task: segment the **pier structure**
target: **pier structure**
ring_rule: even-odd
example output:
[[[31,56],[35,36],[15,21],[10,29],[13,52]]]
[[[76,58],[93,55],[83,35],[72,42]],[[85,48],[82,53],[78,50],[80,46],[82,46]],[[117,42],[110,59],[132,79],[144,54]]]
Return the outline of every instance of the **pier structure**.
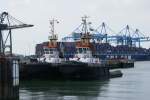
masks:
[[[19,98],[19,59],[11,57],[6,57],[1,55],[0,58],[0,100],[18,100]]]
[[[24,24],[24,23],[11,16],[11,15],[6,12],[4,12],[0,14],[0,100],[19,100],[19,59],[13,55],[12,50],[12,30],[15,29],[28,27],[32,27],[33,25]]]

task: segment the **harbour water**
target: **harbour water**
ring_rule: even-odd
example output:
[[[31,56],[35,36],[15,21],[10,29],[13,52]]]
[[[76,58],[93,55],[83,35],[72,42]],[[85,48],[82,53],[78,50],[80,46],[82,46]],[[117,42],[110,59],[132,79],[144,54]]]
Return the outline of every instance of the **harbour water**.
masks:
[[[64,81],[39,81],[41,80],[27,81],[21,82],[20,87],[20,100],[149,100],[150,90],[150,66],[149,68],[150,62],[148,61],[144,61],[146,62],[135,62],[135,68],[123,69],[121,69],[124,75],[120,78],[115,78],[105,81],[101,82],[101,81]]]

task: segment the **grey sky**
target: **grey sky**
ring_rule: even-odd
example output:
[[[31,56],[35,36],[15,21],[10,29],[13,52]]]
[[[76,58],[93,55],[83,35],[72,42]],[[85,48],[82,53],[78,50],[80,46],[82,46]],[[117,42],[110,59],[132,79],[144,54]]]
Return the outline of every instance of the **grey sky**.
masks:
[[[34,53],[35,47],[36,44],[48,40],[49,30],[49,19],[54,17],[61,21],[60,22],[56,27],[58,33],[60,37],[64,36],[70,33],[80,24],[81,20],[81,16],[86,15],[90,16],[90,20],[93,24],[94,27],[96,27],[102,23],[102,22],[106,22],[115,32],[119,32],[124,26],[128,24],[134,28],[138,28],[147,35],[150,36],[150,12],[149,14],[150,8],[150,0],[5,0],[1,0],[0,3],[0,12],[4,11],[8,11],[11,15],[26,23],[34,24],[35,26],[32,28],[17,30],[13,31],[13,41],[14,43],[13,48],[14,52],[28,54]],[[149,43],[145,44],[143,46],[150,47]]]

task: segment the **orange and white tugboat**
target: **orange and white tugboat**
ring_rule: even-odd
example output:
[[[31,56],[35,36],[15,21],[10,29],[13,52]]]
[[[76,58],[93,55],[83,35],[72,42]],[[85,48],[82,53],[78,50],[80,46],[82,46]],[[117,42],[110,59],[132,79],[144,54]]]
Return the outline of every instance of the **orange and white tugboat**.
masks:
[[[46,78],[47,79],[51,78],[55,78],[55,76],[59,76],[58,69],[59,71],[58,67],[61,63],[63,59],[59,57],[58,45],[57,43],[58,37],[56,33],[55,35],[55,30],[54,28],[55,22],[58,23],[59,23],[58,20],[52,19],[54,20],[50,20],[50,25],[51,29],[50,33],[49,40],[48,44],[43,47],[43,54],[42,56],[37,58],[37,62],[27,62],[21,66],[20,71],[20,75],[21,79],[42,79]]]
[[[51,33],[49,37],[49,41],[48,45],[44,46],[44,49],[43,47],[44,52],[43,56],[39,58],[39,61],[43,62],[52,63],[61,63],[62,60],[59,56],[58,46],[57,42],[58,38],[57,34],[55,34],[54,24],[55,22],[60,23],[56,20],[54,19],[50,21],[51,29]]]
[[[87,25],[88,27],[87,23],[87,19],[86,21],[87,17],[87,16],[83,17],[82,18],[83,24],[82,22],[83,26],[83,32],[81,34],[81,39],[78,41],[76,41],[76,51],[77,51],[74,58],[69,60],[73,60],[78,61],[90,64],[96,63],[100,64],[100,60],[97,58],[93,57],[93,50],[92,52],[93,48],[91,41],[90,43],[91,37],[90,32],[88,32],[88,30]]]
[[[76,64],[74,67],[72,63],[72,65],[67,67],[65,66],[61,71],[65,77],[69,78],[70,79],[74,79],[87,80],[108,79],[110,75],[109,71],[109,67],[108,67],[104,64],[102,64],[98,58],[93,57],[93,49],[92,44],[90,40],[91,40],[91,36],[88,28],[87,16],[83,16],[85,17],[82,17],[82,31],[80,40],[76,41],[76,53],[74,57],[75,58],[70,58],[68,62],[72,62],[71,61],[75,64]]]

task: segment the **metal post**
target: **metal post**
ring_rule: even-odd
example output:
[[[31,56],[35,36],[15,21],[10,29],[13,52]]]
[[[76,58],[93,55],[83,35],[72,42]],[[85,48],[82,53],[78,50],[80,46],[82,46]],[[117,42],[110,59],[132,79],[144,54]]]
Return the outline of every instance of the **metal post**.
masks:
[[[139,48],[141,47],[140,44],[141,46],[140,40],[139,38]]]
[[[18,59],[14,58],[7,58],[3,56],[0,56],[0,100],[19,100],[19,68]]]
[[[10,40],[10,55],[12,55],[12,36],[11,29],[9,30]]]
[[[4,51],[4,48],[3,37],[1,29],[0,31],[0,55],[2,53],[3,55]]]
[[[107,34],[105,35],[106,37],[106,43],[108,43]]]

